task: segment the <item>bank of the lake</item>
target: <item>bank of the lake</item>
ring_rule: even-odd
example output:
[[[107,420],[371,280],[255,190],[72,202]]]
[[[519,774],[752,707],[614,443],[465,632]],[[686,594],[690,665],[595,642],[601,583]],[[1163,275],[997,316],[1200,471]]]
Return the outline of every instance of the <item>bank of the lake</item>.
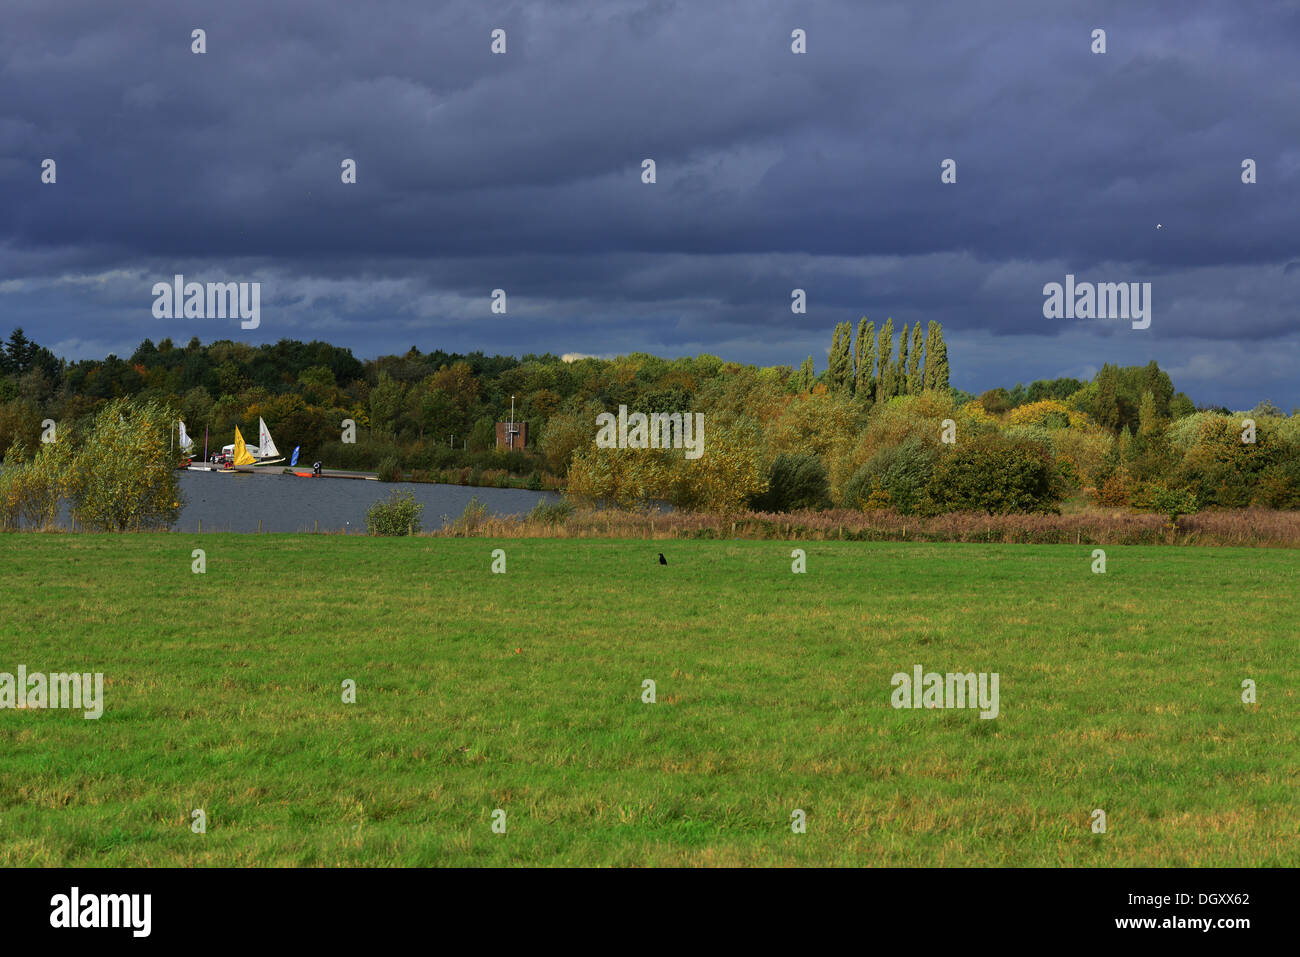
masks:
[[[365,531],[365,513],[372,503],[385,498],[394,490],[409,491],[424,508],[422,526],[433,530],[460,516],[471,499],[477,498],[493,517],[528,514],[539,502],[558,502],[562,497],[556,492],[420,483],[398,483],[298,477],[290,475],[181,471],[179,477],[184,504],[174,530],[214,532],[346,532]],[[57,522],[65,530],[72,525],[66,502]]]

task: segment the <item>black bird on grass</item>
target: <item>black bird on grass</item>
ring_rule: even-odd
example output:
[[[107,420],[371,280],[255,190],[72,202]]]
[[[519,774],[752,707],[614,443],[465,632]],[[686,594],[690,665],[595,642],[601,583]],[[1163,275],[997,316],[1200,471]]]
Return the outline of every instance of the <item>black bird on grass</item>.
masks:
[[[658,558],[659,564],[664,565],[668,564],[667,563],[663,553],[659,553]]]

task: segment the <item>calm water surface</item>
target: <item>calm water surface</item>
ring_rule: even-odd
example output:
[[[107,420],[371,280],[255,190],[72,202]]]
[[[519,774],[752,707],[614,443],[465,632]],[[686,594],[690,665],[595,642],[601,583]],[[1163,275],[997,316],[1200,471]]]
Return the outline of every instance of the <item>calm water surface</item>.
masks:
[[[350,479],[308,478],[271,474],[227,474],[181,471],[178,476],[185,500],[175,530],[196,532],[200,519],[204,531],[257,532],[259,519],[265,532],[313,531],[319,522],[320,531],[365,531],[365,510],[395,489],[410,491],[423,507],[422,524],[425,529],[437,528],[460,516],[471,498],[477,497],[495,517],[529,512],[539,501],[558,502],[562,496],[552,492],[416,483],[388,483]],[[59,522],[66,527],[70,523],[66,506]]]

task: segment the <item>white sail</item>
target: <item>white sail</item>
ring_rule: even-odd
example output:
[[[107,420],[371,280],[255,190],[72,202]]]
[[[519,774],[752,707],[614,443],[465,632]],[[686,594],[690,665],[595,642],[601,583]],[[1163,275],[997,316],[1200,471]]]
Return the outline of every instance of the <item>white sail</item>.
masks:
[[[261,457],[271,458],[281,456],[274,443],[264,420],[259,417],[259,447]]]
[[[178,420],[179,430],[179,445],[182,451],[190,452],[194,443],[188,435],[183,421]]]

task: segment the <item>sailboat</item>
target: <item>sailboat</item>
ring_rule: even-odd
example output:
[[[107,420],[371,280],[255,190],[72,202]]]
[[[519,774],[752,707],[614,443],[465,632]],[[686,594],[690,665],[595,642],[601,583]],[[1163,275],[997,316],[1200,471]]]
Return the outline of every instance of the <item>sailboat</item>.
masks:
[[[257,460],[247,446],[237,425],[235,431],[235,442],[230,446],[223,447],[222,452],[229,457],[224,468],[220,470],[223,474],[237,473],[237,467],[255,465]]]
[[[283,461],[283,457],[276,447],[263,418],[259,417],[259,439],[260,457],[257,464],[271,464]]]
[[[193,442],[188,435],[183,421],[177,419],[179,438],[176,443],[184,457],[175,468],[179,469],[185,469],[189,468],[193,452]]]
[[[223,447],[223,452],[230,455],[232,467],[269,465],[284,461],[276,447],[263,419],[259,418],[259,439],[260,445],[251,447],[247,445],[238,427],[235,430],[235,441],[231,446]]]

